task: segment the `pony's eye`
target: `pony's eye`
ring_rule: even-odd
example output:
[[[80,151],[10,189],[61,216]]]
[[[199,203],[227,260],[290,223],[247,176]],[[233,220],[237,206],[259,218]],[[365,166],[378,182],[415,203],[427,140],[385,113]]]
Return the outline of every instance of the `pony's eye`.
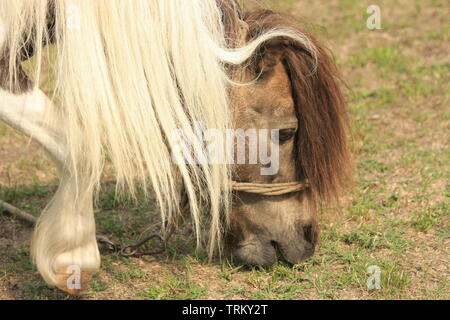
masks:
[[[290,129],[283,129],[279,131],[279,140],[282,142],[287,141],[293,138],[294,137],[297,130],[298,129],[292,128],[288,128]]]

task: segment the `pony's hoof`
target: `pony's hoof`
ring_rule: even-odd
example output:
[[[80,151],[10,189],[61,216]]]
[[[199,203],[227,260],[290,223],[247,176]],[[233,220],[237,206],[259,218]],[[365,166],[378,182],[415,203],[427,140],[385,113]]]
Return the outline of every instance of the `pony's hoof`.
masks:
[[[59,269],[57,274],[58,278],[58,284],[55,286],[59,289],[71,295],[76,296],[81,296],[87,294],[89,287],[89,283],[93,275],[78,268],[68,267]]]

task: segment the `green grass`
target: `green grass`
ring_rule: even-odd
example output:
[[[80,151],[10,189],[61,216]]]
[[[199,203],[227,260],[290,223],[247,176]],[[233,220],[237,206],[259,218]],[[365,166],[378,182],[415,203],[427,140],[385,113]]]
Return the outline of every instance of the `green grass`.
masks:
[[[189,279],[187,274],[184,276],[178,277],[170,276],[166,277],[162,285],[153,285],[144,291],[137,294],[137,296],[145,299],[156,300],[188,300],[199,299],[205,296],[208,290],[206,287],[199,286],[196,283]]]
[[[34,216],[38,216],[44,207],[45,205],[45,200],[51,192],[52,193],[55,189],[52,185],[51,187],[35,183],[29,186],[16,186],[9,188],[4,186],[0,184],[0,199],[11,204],[21,208]]]
[[[450,217],[450,200],[446,203],[445,203],[428,207],[425,211],[421,210],[415,212],[411,220],[410,224],[420,231],[425,232],[431,231],[430,230],[441,223],[444,217]],[[446,228],[448,229],[450,227],[447,222]]]
[[[280,262],[270,268],[248,268],[230,260],[208,262],[205,254],[195,250],[195,240],[189,228],[184,229],[171,240],[168,252],[161,255],[131,259],[103,250],[101,271],[91,280],[88,298],[94,299],[197,299],[210,298],[273,299],[413,299],[448,299],[450,295],[447,269],[448,253],[450,198],[450,110],[450,68],[445,45],[450,38],[450,25],[444,11],[449,5],[443,0],[430,0],[410,2],[405,0],[380,1],[383,18],[383,31],[369,31],[365,28],[366,8],[372,2],[351,0],[312,2],[291,0],[263,1],[274,9],[296,14],[323,41],[331,47],[349,88],[346,92],[350,113],[352,132],[351,147],[357,166],[356,183],[337,212],[326,209],[320,214],[321,240],[318,252],[310,259],[296,266]],[[159,229],[158,211],[154,202],[146,200],[139,193],[135,202],[128,194],[116,197],[114,183],[105,183],[97,203],[96,218],[98,231],[116,242],[126,244],[133,243],[149,232]],[[0,259],[0,285],[16,299],[70,299],[67,295],[45,285],[30,260],[27,242],[8,239],[28,232],[25,227],[10,217],[0,217],[0,240],[5,241]],[[0,180],[0,198],[37,216],[55,191],[55,183],[41,182],[34,172],[47,170],[48,164],[40,157],[22,157],[1,172],[17,171],[27,182]],[[367,283],[369,266],[378,266],[381,271],[381,290],[368,290]],[[0,124],[0,144],[10,145],[17,135]],[[22,147],[28,142],[20,139]],[[432,9],[432,18],[426,13]],[[149,249],[158,243],[148,244]]]

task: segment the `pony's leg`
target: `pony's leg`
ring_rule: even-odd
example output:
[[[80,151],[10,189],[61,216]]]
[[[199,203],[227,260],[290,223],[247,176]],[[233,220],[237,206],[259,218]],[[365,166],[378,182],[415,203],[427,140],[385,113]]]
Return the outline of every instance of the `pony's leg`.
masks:
[[[59,169],[63,169],[65,156],[64,139],[61,133],[44,123],[46,109],[51,103],[49,99],[38,89],[36,89],[21,93],[13,93],[1,88],[1,82],[0,84],[0,119],[13,128],[32,138],[42,146],[52,157]]]
[[[100,256],[97,244],[93,206],[93,194],[92,189],[82,177],[76,178],[68,174],[62,174],[60,185],[54,197],[39,219],[33,236],[32,247],[32,253],[39,271],[47,282],[71,294],[79,295],[85,292],[92,274],[98,271],[100,266]]]
[[[40,217],[33,236],[32,245],[32,255],[39,271],[47,283],[72,294],[81,294],[86,288],[91,275],[99,269],[100,263],[100,257],[95,234],[95,223],[93,209],[93,190],[82,176],[75,177],[67,168],[68,159],[65,149],[65,140],[61,131],[44,123],[46,112],[51,106],[51,101],[38,89],[29,90],[21,93],[14,93],[2,88],[0,82],[0,119],[16,129],[29,136],[42,145],[51,155],[58,167],[60,174],[60,185],[55,195]]]
[[[17,70],[18,82],[11,88],[9,80],[9,69],[8,57],[4,55],[7,31],[7,24],[0,18],[0,120],[29,136],[39,143],[51,156],[58,167],[60,174],[60,185],[55,195],[40,217],[33,235],[32,246],[32,255],[39,271],[48,284],[56,286],[63,290],[73,294],[80,294],[86,287],[91,275],[99,269],[100,259],[95,233],[95,225],[93,209],[93,190],[83,177],[77,177],[66,169],[70,167],[65,145],[65,138],[55,125],[51,126],[47,118],[52,108],[50,100],[39,89],[33,89],[33,84],[22,70]],[[59,127],[64,125],[62,121],[54,121]]]

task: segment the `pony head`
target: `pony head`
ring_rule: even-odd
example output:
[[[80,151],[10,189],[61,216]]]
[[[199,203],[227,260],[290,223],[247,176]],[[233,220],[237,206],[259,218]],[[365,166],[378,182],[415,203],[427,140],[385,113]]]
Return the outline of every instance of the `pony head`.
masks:
[[[347,143],[347,115],[337,69],[330,54],[312,35],[293,24],[289,18],[267,10],[262,10],[245,15],[245,21],[248,25],[248,41],[267,31],[279,28],[291,28],[304,35],[303,41],[282,37],[271,39],[261,46],[245,70],[235,73],[236,81],[249,81],[256,78],[252,85],[237,87],[232,91],[231,98],[234,104],[233,121],[234,128],[262,128],[279,131],[278,141],[272,142],[279,151],[278,170],[270,175],[261,175],[262,164],[236,164],[233,168],[233,180],[242,183],[261,183],[268,186],[297,181],[309,187],[299,191],[270,196],[259,193],[240,191],[235,193],[231,218],[231,227],[227,237],[229,248],[238,259],[249,264],[270,266],[278,260],[277,251],[290,263],[299,263],[312,255],[319,239],[319,230],[316,211],[316,203],[336,200],[348,179],[351,171],[351,163]]]

